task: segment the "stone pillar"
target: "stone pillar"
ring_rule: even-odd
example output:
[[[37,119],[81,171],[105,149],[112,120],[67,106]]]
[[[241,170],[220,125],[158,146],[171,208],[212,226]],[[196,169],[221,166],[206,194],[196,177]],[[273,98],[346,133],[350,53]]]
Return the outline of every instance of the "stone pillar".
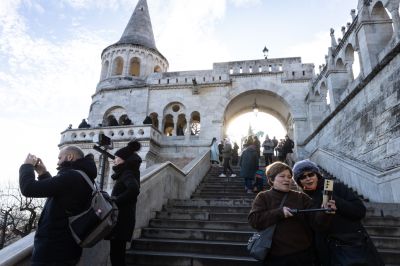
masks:
[[[394,32],[394,36],[395,38],[399,38],[400,36],[400,23],[399,8],[399,4],[396,0],[396,2],[391,1],[388,7],[389,11],[391,14],[393,25]]]
[[[130,55],[129,57],[130,53],[129,51],[125,53],[124,60],[124,64],[122,74],[122,76],[130,76],[129,74],[130,60],[129,62]]]
[[[174,135],[172,136],[177,136],[177,129],[178,123],[177,125],[178,120],[178,116],[173,116],[173,121],[174,125],[172,134]]]
[[[353,62],[351,61],[347,61],[346,66],[346,70],[348,74],[348,84],[350,84],[354,79],[353,70],[352,66],[353,68]]]

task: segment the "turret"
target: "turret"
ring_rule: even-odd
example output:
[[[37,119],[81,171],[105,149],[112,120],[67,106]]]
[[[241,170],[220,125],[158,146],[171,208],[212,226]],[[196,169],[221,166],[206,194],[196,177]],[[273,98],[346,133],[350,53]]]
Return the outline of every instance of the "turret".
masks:
[[[97,91],[104,89],[136,85],[144,85],[147,76],[155,72],[167,72],[169,64],[167,60],[156,48],[147,2],[146,0],[139,0],[133,13],[120,39],[117,43],[111,45],[104,49],[101,56],[102,62],[102,67],[100,81],[97,87]]]

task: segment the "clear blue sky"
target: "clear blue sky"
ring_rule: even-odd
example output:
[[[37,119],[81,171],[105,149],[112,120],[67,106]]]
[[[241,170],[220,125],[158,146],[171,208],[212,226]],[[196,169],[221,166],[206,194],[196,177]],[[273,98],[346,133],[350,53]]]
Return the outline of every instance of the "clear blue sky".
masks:
[[[71,122],[75,128],[82,118],[87,118],[91,99],[100,76],[100,54],[105,47],[119,40],[138,0],[0,0],[0,122],[2,126],[0,136],[2,143],[0,182],[18,179],[18,168],[29,151],[41,157],[54,174],[60,134]],[[282,57],[301,56],[306,63],[322,64],[330,42],[329,28],[336,28],[336,37],[341,37],[340,27],[350,21],[350,10],[357,7],[357,0],[148,0],[157,48],[170,62],[170,71],[211,69],[213,62],[259,59],[263,57],[262,48],[266,45],[270,51],[269,57]]]

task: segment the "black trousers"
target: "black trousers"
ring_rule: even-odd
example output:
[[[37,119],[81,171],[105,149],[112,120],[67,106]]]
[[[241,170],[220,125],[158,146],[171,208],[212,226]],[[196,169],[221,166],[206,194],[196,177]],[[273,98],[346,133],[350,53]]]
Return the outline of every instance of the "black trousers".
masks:
[[[296,254],[291,254],[283,256],[279,256],[275,257],[271,256],[267,256],[266,260],[264,261],[264,265],[273,266],[314,266],[315,262],[314,255],[311,248],[309,248],[309,249],[295,253]]]
[[[114,266],[126,266],[125,262],[126,244],[127,242],[124,240],[110,240],[110,257],[111,265]]]
[[[232,158],[224,158],[223,168],[223,172],[226,176],[228,168],[230,172],[232,174],[233,174],[233,170],[231,168],[230,163],[230,159]]]

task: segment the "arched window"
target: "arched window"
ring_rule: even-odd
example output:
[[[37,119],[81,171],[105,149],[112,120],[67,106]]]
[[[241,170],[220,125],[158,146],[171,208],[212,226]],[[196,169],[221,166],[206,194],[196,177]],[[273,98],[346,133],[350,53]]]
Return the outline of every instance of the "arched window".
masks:
[[[359,57],[359,55],[357,51],[354,51],[352,44],[348,44],[345,51],[345,57],[346,65],[348,65],[348,69],[350,70],[351,68],[351,73],[349,73],[352,79],[356,78],[360,73],[361,67]]]
[[[140,76],[140,59],[137,57],[135,57],[130,60],[130,67],[129,74],[132,76]]]
[[[176,135],[179,136],[183,136],[186,130],[187,124],[187,123],[186,119],[185,114],[179,114],[178,117],[178,119],[176,127]]]
[[[106,60],[102,66],[101,77],[100,79],[102,80],[106,78],[107,76],[108,71],[109,67],[109,62],[107,59],[107,62]]]
[[[132,119],[129,119],[128,115],[125,114],[123,115],[119,118],[119,125],[133,125],[132,121],[130,120]]]
[[[122,75],[123,69],[123,61],[122,57],[118,57],[116,58],[115,58],[113,62],[113,66],[112,75]]]
[[[154,67],[154,72],[156,73],[160,73],[162,71],[160,65],[159,67],[158,65]]]
[[[341,70],[345,70],[345,67],[342,59],[340,57],[338,60],[337,58],[336,65],[336,69]]]
[[[201,128],[200,119],[200,113],[196,111],[191,114],[191,121],[190,125],[191,135],[195,135],[198,136],[200,132]]]
[[[387,22],[389,23],[384,23],[376,24],[375,29],[375,33],[373,36],[373,41],[376,42],[377,47],[377,51],[381,51],[388,43],[392,37],[393,35],[393,27],[392,23]],[[372,10],[371,15],[372,20],[379,20],[383,21],[386,20],[390,20],[390,16],[388,14],[381,1],[377,1]]]
[[[174,132],[174,125],[173,116],[170,114],[169,114],[165,116],[164,121],[164,134],[168,136],[172,136]]]
[[[115,115],[109,115],[106,119],[106,125],[104,126],[118,126],[118,123],[117,119],[113,116]]]

